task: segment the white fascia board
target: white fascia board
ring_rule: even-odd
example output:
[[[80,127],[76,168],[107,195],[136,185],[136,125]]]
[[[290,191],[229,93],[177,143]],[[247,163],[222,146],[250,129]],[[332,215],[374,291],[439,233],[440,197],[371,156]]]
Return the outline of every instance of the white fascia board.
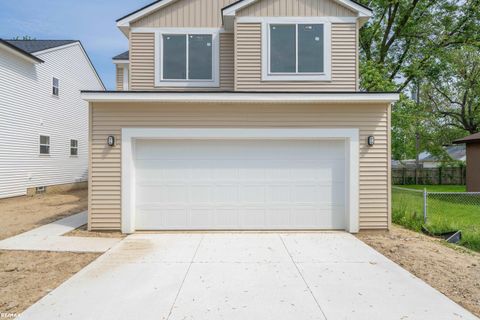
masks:
[[[224,92],[210,92],[206,93],[196,92],[187,92],[183,93],[179,92],[81,92],[82,99],[91,102],[184,102],[209,102],[234,103],[238,102],[265,103],[366,103],[392,103],[399,100],[399,93],[300,93],[246,93]]]
[[[112,59],[112,62],[115,64],[128,64],[131,62],[128,60],[124,60]]]
[[[129,27],[132,22],[139,19],[144,16],[152,12],[168,5],[178,0],[164,0],[156,3],[141,10],[122,19],[117,22],[117,27],[121,28],[122,27]]]
[[[223,15],[226,16],[232,16],[236,15],[236,11],[241,10],[241,9],[250,5],[258,1],[259,0],[244,0],[224,10],[223,11]]]
[[[355,11],[357,11],[359,16],[362,16],[369,17],[373,16],[373,12],[370,10],[352,1],[348,0],[333,0],[340,4]]]
[[[333,0],[341,5],[358,13],[358,17],[369,17],[373,16],[373,12],[370,10],[352,1],[348,0]],[[223,9],[223,14],[224,18],[231,17],[235,16],[237,11],[242,9],[256,2],[262,0],[245,0],[238,3],[224,10]]]

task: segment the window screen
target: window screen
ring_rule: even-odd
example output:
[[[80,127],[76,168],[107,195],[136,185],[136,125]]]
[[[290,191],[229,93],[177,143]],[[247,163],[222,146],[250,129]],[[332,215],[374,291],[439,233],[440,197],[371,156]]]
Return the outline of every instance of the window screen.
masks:
[[[72,140],[74,139],[70,140],[70,155],[75,156],[79,155],[78,154],[78,140]]]
[[[163,35],[163,79],[186,79],[186,35]]]
[[[298,24],[298,72],[323,72],[324,68],[323,64],[324,60],[324,52],[323,43],[324,45],[323,25],[317,24]]]
[[[305,73],[320,73],[324,72],[324,24],[272,24],[270,27],[270,35],[269,39],[270,45],[270,73],[290,73],[294,74]]]
[[[282,72],[289,73],[296,72],[296,25],[270,25],[270,68],[271,72],[281,73]]]
[[[40,138],[40,151],[39,149],[40,154],[49,154],[50,152],[50,138],[49,136],[45,136],[41,135]]]
[[[57,78],[53,78],[52,83],[52,93],[54,96],[58,96],[59,94],[59,80]]]
[[[189,35],[189,75],[189,79],[212,79],[212,35]]]

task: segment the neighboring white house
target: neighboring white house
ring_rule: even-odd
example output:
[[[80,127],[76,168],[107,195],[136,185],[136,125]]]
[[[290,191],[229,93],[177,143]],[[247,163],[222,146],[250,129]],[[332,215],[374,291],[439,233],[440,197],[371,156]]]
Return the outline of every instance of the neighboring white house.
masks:
[[[88,177],[88,104],[80,98],[80,90],[106,90],[80,42],[73,40],[0,40],[0,198],[24,195],[46,187],[62,185],[74,186],[78,183],[84,183]]]

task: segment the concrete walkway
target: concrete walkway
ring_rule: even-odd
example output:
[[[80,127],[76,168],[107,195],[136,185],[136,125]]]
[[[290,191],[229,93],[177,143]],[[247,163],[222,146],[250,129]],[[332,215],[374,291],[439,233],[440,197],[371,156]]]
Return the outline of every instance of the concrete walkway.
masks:
[[[166,319],[173,320],[188,319],[271,320],[348,319],[433,319],[437,320],[478,319],[443,295],[349,234],[345,233],[190,233],[138,234],[129,236],[24,312],[19,319],[85,319]]]
[[[21,234],[0,241],[0,250],[19,250],[42,251],[56,251],[79,252],[105,252],[120,241],[121,239],[117,238],[83,237],[71,237],[62,235],[71,231],[87,223],[87,210],[86,211],[70,216]]]

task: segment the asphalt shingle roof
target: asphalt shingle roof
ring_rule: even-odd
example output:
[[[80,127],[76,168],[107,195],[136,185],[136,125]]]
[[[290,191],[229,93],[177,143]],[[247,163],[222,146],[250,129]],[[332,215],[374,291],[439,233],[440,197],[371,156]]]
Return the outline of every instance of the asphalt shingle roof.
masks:
[[[127,52],[124,52],[114,57],[113,56],[113,60],[129,60],[129,51],[125,51]]]
[[[73,43],[78,42],[78,40],[4,40],[14,46],[24,51],[29,53],[33,53],[53,48]]]

